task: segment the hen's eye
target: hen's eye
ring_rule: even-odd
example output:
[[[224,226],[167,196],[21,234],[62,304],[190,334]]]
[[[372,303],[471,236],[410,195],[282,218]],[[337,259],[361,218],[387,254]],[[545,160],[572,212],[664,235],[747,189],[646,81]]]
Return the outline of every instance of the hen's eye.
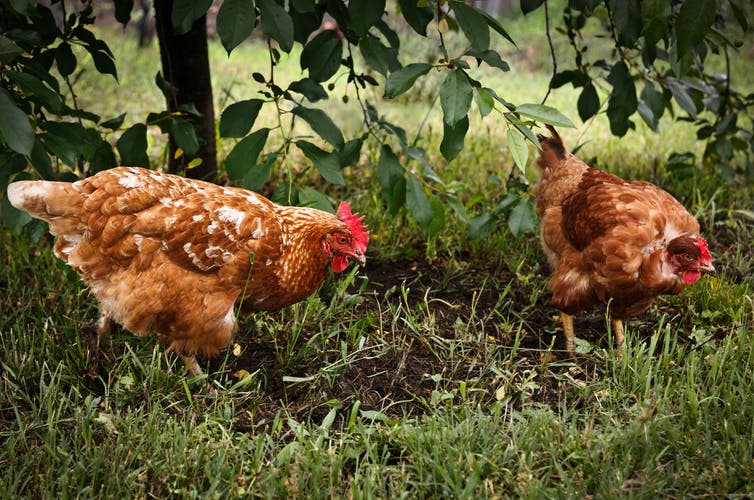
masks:
[[[690,254],[686,253],[687,254],[683,254],[683,259],[688,262],[692,261],[693,259],[693,258]]]

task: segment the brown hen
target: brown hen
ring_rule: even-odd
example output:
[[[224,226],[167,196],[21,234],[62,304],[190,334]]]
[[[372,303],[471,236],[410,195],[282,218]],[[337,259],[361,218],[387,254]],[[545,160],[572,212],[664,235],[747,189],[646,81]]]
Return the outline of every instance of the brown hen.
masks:
[[[344,270],[352,258],[363,265],[369,237],[361,218],[351,213],[348,203],[341,204],[336,215],[310,208],[280,206],[251,191],[227,187],[138,168],[114,168],[74,183],[42,181],[20,181],[8,186],[9,203],[46,222],[56,239],[54,252],[80,275],[98,299],[101,315],[96,327],[98,340],[109,333],[112,319],[139,336],[154,333],[164,347],[179,354],[192,374],[202,373],[195,356],[214,356],[229,344],[236,325],[235,305],[245,312],[277,310],[306,298],[325,280],[329,262],[336,273]]]
[[[699,234],[699,223],[680,203],[667,192],[648,182],[624,180],[614,175],[590,167],[566,150],[559,135],[550,126],[551,138],[540,137],[541,150],[538,165],[543,170],[539,183],[535,186],[536,210],[541,219],[541,244],[553,271],[550,280],[553,305],[561,311],[567,351],[574,351],[573,314],[601,303],[608,304],[618,355],[622,352],[624,337],[623,320],[647,310],[659,294],[679,294],[684,288],[697,282],[703,273],[715,273],[707,243]]]

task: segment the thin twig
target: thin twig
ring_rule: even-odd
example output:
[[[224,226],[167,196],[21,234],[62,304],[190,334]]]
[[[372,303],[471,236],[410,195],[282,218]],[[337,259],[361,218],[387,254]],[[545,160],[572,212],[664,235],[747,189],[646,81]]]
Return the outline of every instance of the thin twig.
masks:
[[[552,74],[552,78],[549,83],[547,91],[541,103],[544,104],[549,96],[552,89],[551,85],[557,73],[557,60],[553,43],[550,30],[550,25],[549,10],[548,6],[549,2],[545,0],[544,5],[545,13],[546,35],[547,38],[553,65]]]

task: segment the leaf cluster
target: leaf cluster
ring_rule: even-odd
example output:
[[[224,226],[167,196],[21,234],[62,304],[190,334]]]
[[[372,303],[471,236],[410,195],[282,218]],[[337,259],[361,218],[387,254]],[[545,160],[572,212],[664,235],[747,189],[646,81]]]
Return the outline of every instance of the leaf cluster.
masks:
[[[751,6],[736,0],[721,2],[713,0],[569,0],[563,10],[563,23],[556,29],[567,37],[573,52],[573,67],[554,71],[550,84],[553,89],[569,83],[582,90],[578,99],[578,113],[585,122],[605,109],[613,136],[623,136],[634,127],[637,113],[651,130],[658,132],[661,118],[667,114],[676,120],[693,122],[697,128],[697,138],[706,142],[702,162],[730,179],[734,174],[734,158],[745,156],[746,172],[751,175],[754,144],[750,117],[754,96],[737,91],[731,78],[730,57],[742,44],[743,36],[750,32]],[[608,56],[594,47],[606,38],[612,39],[613,49]],[[525,14],[539,7],[543,1],[521,2]],[[598,34],[590,38],[595,26]],[[602,102],[599,94],[608,95]],[[710,69],[722,67],[722,72]]]

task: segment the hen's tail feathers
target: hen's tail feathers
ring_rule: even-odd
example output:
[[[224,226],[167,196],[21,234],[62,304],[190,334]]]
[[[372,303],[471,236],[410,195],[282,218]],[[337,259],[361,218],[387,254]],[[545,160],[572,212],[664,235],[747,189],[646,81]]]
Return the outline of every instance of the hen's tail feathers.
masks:
[[[34,181],[19,181],[10,184],[7,189],[8,200],[15,208],[28,212],[32,217],[44,220],[50,224],[50,228],[54,235],[66,231],[70,226],[79,224],[78,213],[83,201],[83,196],[71,183],[36,180]]]
[[[562,163],[567,157],[567,151],[560,136],[552,126],[546,125],[551,135],[550,137],[538,136],[540,143],[540,155],[537,164],[542,170],[556,167]]]

